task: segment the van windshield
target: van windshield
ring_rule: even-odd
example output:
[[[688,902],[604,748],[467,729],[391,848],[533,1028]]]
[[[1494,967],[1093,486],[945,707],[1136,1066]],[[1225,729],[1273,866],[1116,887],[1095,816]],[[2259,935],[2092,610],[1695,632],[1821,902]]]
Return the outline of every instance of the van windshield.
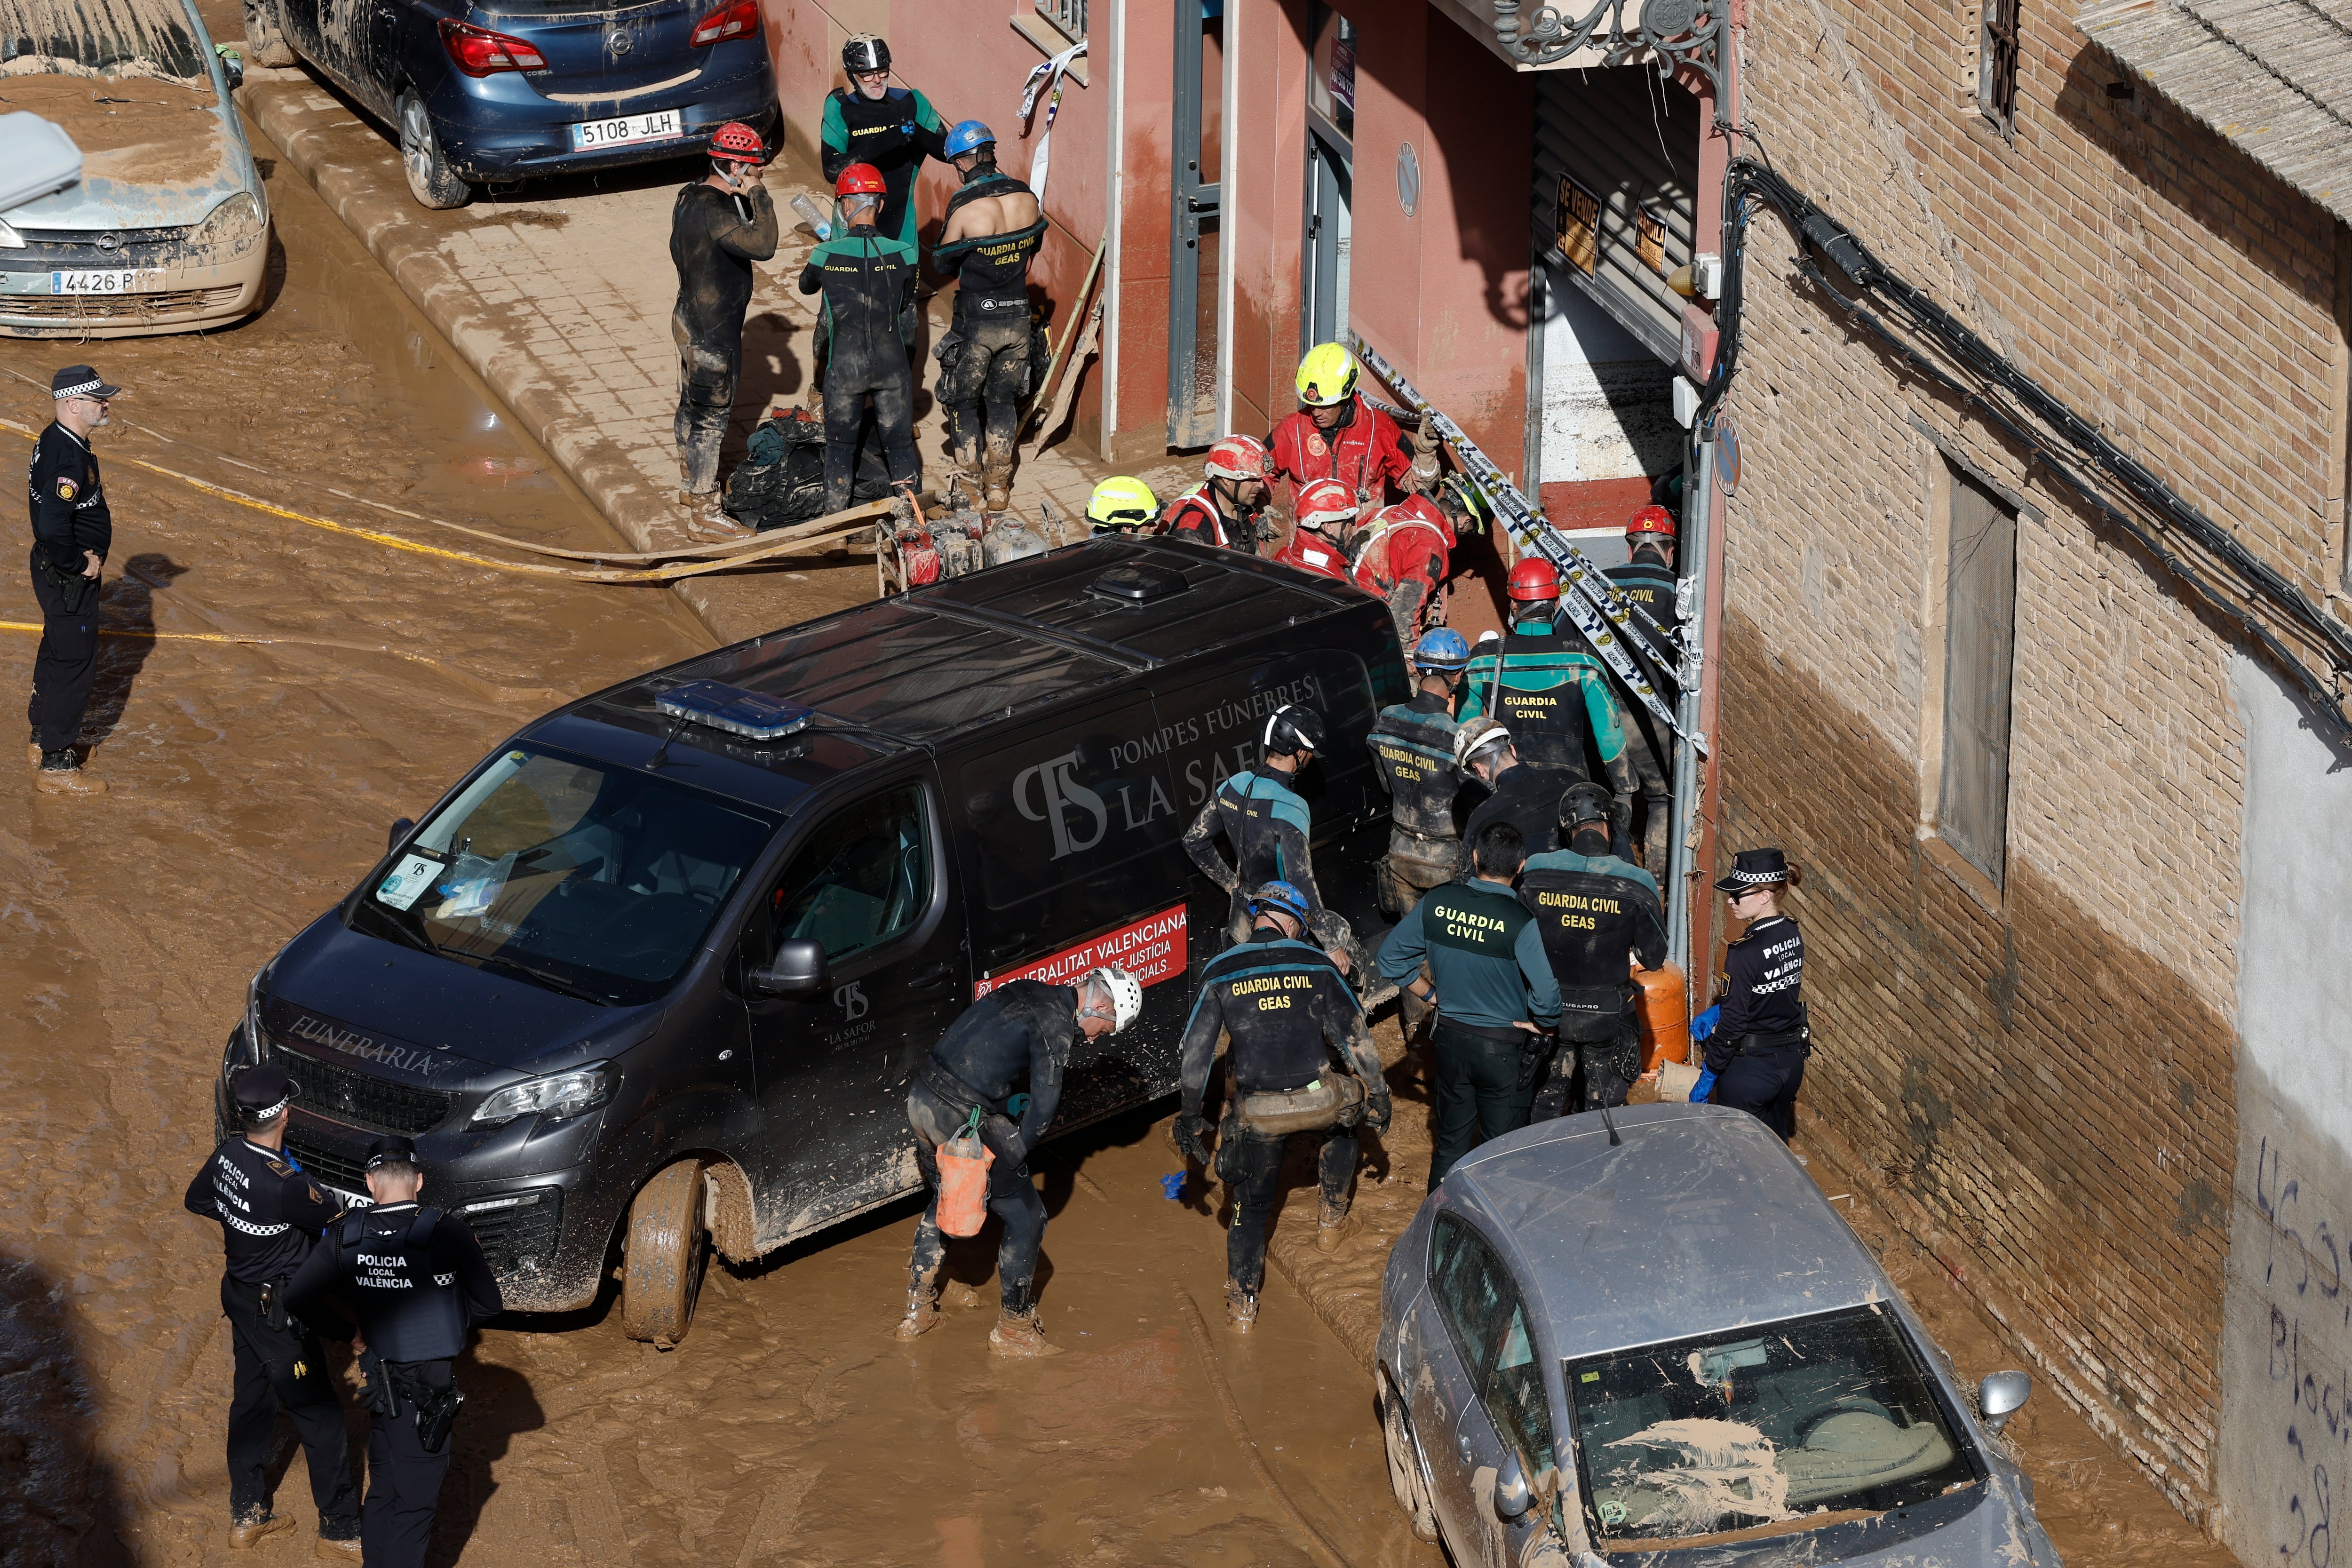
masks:
[[[677,977],[776,826],[775,819],[645,773],[532,747],[518,747],[500,755],[414,836],[382,881],[352,906],[352,925],[592,1001],[629,1004],[653,999]]]
[[[1948,1425],[1908,1338],[1884,1305],[1874,1305],[1569,1362],[1565,1371],[1594,1530],[1606,1542],[1675,1542],[1822,1515],[1906,1507],[1975,1479],[1976,1473]]]

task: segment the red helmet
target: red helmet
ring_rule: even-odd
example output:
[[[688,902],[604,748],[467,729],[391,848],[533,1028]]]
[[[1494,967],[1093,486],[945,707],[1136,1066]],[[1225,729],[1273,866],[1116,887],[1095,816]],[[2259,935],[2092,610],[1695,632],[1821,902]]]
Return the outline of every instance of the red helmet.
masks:
[[[1298,524],[1305,528],[1319,530],[1329,524],[1342,523],[1355,518],[1360,510],[1356,493],[1345,484],[1334,479],[1319,479],[1306,485],[1299,493],[1296,514]]]
[[[836,182],[836,197],[845,198],[854,195],[880,196],[887,195],[887,184],[880,171],[871,164],[860,163],[848,165],[842,172]]]
[[[1225,437],[1213,445],[1205,459],[1204,470],[1209,477],[1236,480],[1266,479],[1271,478],[1271,460],[1266,448],[1261,441],[1248,435],[1236,434]]]
[[[765,161],[766,150],[758,132],[741,122],[730,121],[719,125],[711,136],[709,151],[712,158],[749,163],[758,163]]]
[[[1635,512],[1626,525],[1625,531],[1628,536],[1641,534],[1659,534],[1670,539],[1676,538],[1677,531],[1673,515],[1664,507],[1653,504],[1645,506]]]
[[[1559,580],[1558,571],[1549,561],[1540,557],[1529,556],[1517,562],[1509,573],[1507,589],[1509,598],[1516,602],[1540,602],[1556,600],[1559,595]]]

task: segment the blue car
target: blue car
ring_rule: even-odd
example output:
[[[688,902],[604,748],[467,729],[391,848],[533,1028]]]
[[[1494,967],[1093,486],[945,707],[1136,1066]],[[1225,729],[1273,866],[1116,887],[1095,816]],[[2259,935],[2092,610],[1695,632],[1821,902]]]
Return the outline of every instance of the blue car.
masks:
[[[248,43],[258,64],[290,67],[299,56],[395,130],[411,194],[428,209],[461,207],[479,184],[592,171],[667,158],[706,146],[714,128],[731,120],[752,125],[772,149],[779,125],[774,79],[757,0],[664,0],[608,9],[567,0],[495,0],[483,5],[421,0],[245,0]]]

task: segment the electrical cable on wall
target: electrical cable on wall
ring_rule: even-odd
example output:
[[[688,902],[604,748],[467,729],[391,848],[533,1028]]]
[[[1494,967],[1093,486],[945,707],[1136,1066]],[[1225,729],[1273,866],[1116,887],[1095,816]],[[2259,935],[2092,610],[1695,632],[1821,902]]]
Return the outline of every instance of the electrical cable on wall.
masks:
[[[2352,735],[2345,692],[2352,669],[2352,633],[2298,587],[1912,283],[1885,266],[1855,234],[1764,163],[1740,157],[1728,166],[1724,196],[1725,271],[1718,308],[1718,351],[1702,397],[1701,419],[1711,418],[1737,373],[1742,340],[1745,256],[1752,205],[1759,201],[1781,214],[1806,248],[1791,260],[1796,272],[1889,348],[1898,362],[1980,414],[2096,511],[2105,516],[2268,656],[2347,737]],[[2260,616],[2264,610],[2281,618],[2320,652],[2324,671],[2289,647]],[[2184,537],[2213,560],[2210,565],[2185,557],[2166,536]],[[2101,477],[2129,499],[2117,499],[2101,482]],[[1932,349],[1958,372],[1929,356]]]

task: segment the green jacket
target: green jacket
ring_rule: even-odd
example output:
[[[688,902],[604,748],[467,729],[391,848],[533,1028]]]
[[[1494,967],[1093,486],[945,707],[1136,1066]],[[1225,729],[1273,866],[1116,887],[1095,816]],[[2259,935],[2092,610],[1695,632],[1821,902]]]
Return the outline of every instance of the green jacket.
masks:
[[[1406,985],[1427,963],[1441,1016],[1484,1028],[1508,1028],[1523,1019],[1551,1027],[1560,1016],[1560,994],[1536,923],[1507,885],[1481,879],[1445,884],[1427,894],[1383,942],[1376,962],[1383,978]]]
[[[1496,717],[1510,730],[1521,760],[1585,770],[1581,740],[1588,728],[1614,792],[1632,794],[1639,788],[1626,749],[1627,723],[1605,666],[1573,637],[1558,635],[1549,623],[1521,621],[1503,639],[1499,651],[1479,653],[1467,666],[1457,722],[1485,716]]]

